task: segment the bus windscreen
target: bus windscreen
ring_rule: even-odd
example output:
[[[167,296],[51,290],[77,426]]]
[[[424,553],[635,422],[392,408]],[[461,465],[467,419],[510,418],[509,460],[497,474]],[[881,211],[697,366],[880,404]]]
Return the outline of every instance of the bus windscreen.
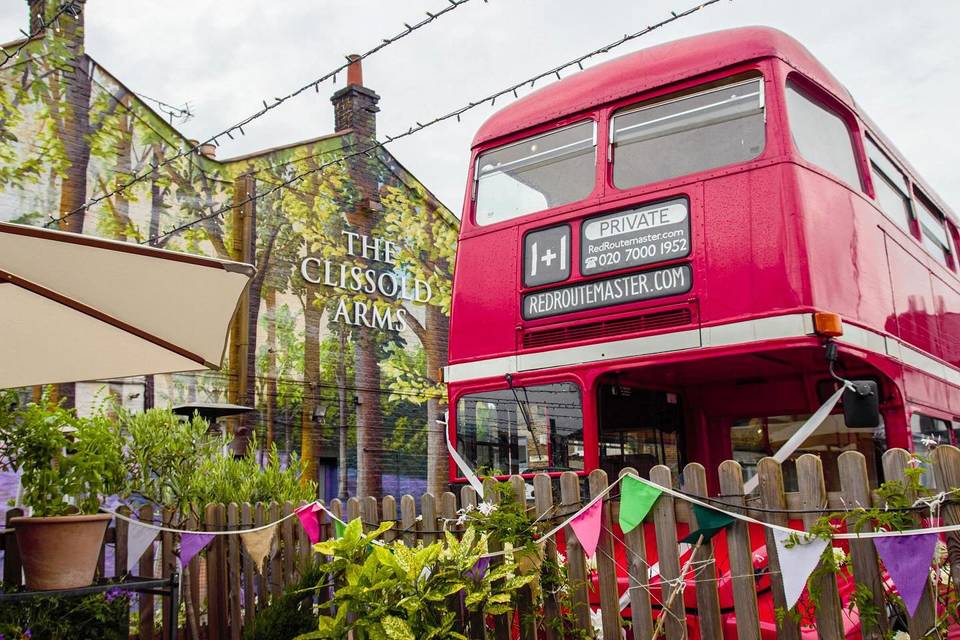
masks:
[[[478,225],[487,225],[512,219],[534,212],[582,200],[592,192],[595,182],[595,125],[592,120],[581,123],[521,141],[481,154],[477,159],[475,220]]]
[[[750,160],[762,154],[765,143],[763,81],[760,77],[714,88],[677,98],[667,99],[637,108],[631,108],[614,116],[612,124],[613,164],[613,180],[616,187],[625,189]]]

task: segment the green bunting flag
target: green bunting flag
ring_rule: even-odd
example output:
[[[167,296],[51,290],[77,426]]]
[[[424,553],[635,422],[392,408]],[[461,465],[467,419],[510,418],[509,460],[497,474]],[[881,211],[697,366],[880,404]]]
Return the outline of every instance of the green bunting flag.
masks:
[[[663,491],[631,476],[625,476],[621,482],[621,488],[619,522],[622,532],[627,533],[632,530],[643,521]]]
[[[333,520],[335,533],[335,538],[340,540],[343,536],[345,531],[345,525],[337,520]]]
[[[723,512],[693,504],[692,506],[694,515],[699,528],[691,532],[679,542],[690,544],[696,544],[699,538],[703,536],[703,542],[706,542],[713,538],[717,533],[735,522],[735,518]]]

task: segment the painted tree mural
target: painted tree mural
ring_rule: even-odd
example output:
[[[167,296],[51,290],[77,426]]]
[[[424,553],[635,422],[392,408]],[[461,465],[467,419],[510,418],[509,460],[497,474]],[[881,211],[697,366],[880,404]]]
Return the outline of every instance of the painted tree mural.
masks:
[[[82,14],[32,42],[0,71],[0,220],[40,225],[63,216],[62,229],[256,264],[258,272],[235,319],[224,370],[122,380],[150,406],[188,402],[237,402],[257,409],[231,425],[241,448],[255,432],[259,446],[277,444],[282,452],[299,451],[312,474],[339,465],[330,494],[380,493],[383,472],[392,478],[388,490],[411,479],[421,483],[401,489],[443,491],[448,470],[440,419],[446,395],[436,373],[445,363],[452,269],[458,221],[386,151],[345,162],[334,162],[363,145],[364,138],[350,129],[297,145],[223,162],[196,151],[165,163],[194,145],[84,52]],[[60,5],[49,0],[32,0],[31,11],[51,16]],[[253,193],[256,198],[221,215],[211,215],[232,203],[248,200]],[[98,386],[83,382],[76,393],[88,397]],[[202,218],[202,222],[172,234],[166,231]],[[143,177],[135,185],[113,193],[134,176]],[[275,187],[302,173],[308,174],[288,187]],[[84,204],[96,196],[103,200],[85,209]]]

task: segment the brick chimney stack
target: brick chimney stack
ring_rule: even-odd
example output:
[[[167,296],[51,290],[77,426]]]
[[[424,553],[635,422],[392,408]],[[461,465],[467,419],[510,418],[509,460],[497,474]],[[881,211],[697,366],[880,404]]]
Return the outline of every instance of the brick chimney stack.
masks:
[[[331,98],[335,111],[335,130],[340,131],[347,129],[353,129],[361,138],[376,139],[376,114],[379,110],[377,104],[381,97],[370,89],[363,86],[362,63],[356,54],[347,57],[352,61],[347,70],[347,86],[337,91]]]

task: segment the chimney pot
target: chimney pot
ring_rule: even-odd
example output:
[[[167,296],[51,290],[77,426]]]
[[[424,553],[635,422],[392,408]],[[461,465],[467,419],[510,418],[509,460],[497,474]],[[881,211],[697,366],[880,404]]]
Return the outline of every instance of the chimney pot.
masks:
[[[362,67],[362,61],[359,55],[355,54],[347,55],[347,57],[350,62],[347,71],[347,85],[363,86]]]

